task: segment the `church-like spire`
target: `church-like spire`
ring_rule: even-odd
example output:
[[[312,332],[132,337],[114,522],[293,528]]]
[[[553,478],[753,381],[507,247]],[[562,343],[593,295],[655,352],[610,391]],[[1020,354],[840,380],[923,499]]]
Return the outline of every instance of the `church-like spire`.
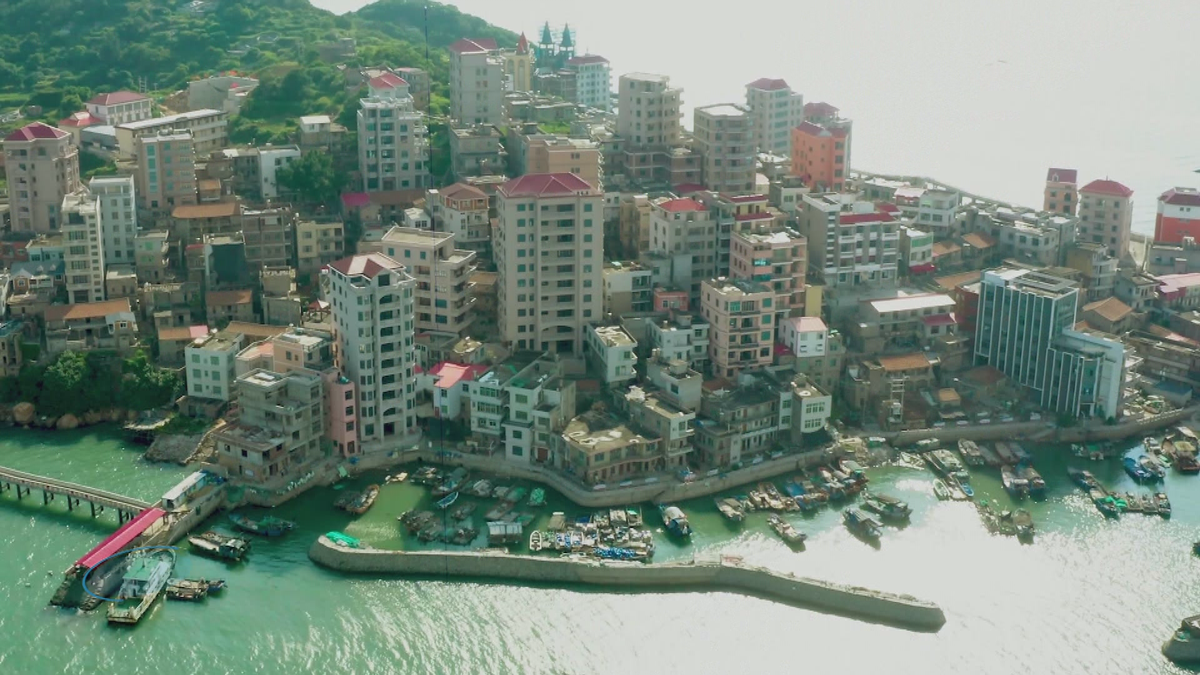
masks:
[[[544,25],[541,40],[541,44],[546,45],[553,45],[553,40],[548,20]]]
[[[573,43],[570,30],[569,25],[565,25],[564,28],[561,42],[561,46],[564,48],[569,49],[573,47]]]
[[[528,42],[525,34],[522,32],[519,38],[517,45],[516,50],[518,54],[525,54],[529,52]]]

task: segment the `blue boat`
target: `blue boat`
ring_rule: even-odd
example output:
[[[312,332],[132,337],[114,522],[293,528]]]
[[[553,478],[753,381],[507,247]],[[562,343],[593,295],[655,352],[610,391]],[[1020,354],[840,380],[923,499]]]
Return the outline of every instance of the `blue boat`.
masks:
[[[455,503],[459,496],[459,492],[455,491],[447,495],[437,502],[437,507],[442,510],[445,510]]]
[[[788,481],[784,486],[784,491],[791,497],[796,498],[806,494],[803,486],[793,481]]]
[[[975,494],[972,487],[968,483],[962,482],[964,483],[960,483],[960,487],[964,494],[969,498],[973,498]]]
[[[1131,457],[1124,457],[1123,464],[1126,473],[1139,482],[1147,482],[1154,479],[1154,475],[1139,464],[1137,460]]]
[[[663,519],[664,525],[671,534],[681,537],[691,537],[692,530],[685,514],[679,507],[674,506],[660,505],[659,507]]]

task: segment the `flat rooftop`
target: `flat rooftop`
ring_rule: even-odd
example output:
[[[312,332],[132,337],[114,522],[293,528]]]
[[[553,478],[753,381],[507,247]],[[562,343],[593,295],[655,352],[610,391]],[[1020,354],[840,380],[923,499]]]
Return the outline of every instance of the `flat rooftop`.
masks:
[[[749,111],[742,107],[735,104],[730,104],[717,104],[695,108],[696,111],[715,116],[738,117],[743,117],[748,115]]]
[[[922,294],[903,297],[865,301],[878,313],[944,308],[955,306],[955,300],[947,294]]]
[[[151,128],[210,117],[227,114],[214,109],[199,109],[201,110],[190,111],[168,116],[146,119],[119,125],[119,128],[138,130],[139,129]]]
[[[593,329],[602,343],[610,347],[636,346],[636,342],[621,326],[598,326]]]

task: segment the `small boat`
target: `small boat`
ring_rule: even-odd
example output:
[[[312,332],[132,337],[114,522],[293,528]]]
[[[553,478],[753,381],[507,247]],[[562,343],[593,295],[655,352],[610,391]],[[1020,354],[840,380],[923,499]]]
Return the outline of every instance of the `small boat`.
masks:
[[[1143,511],[1143,505],[1141,500],[1132,492],[1127,492],[1125,496],[1126,506],[1126,511],[1135,513]]]
[[[967,499],[972,499],[975,495],[973,488],[971,487],[969,483],[961,483],[957,486],[960,489]]]
[[[904,502],[894,497],[876,493],[865,493],[863,497],[864,501],[863,508],[879,515],[884,519],[905,522],[909,520],[912,512],[911,508]]]
[[[1117,518],[1120,514],[1120,508],[1116,499],[1098,488],[1092,488],[1089,492],[1089,496],[1095,506],[1105,517],[1112,518]]]
[[[690,537],[692,534],[692,529],[685,514],[679,507],[671,505],[659,505],[664,525],[671,534],[681,537]]]
[[[451,513],[451,518],[456,521],[460,521],[464,520],[472,514],[477,509],[477,504],[473,502],[469,502],[461,505],[453,511]]]
[[[744,513],[736,499],[728,498],[726,499],[715,499],[716,506],[722,515],[731,522],[740,523],[744,521]]]
[[[493,487],[491,482],[485,479],[481,479],[470,486],[467,491],[473,495],[481,497],[490,497],[492,492]]]
[[[1046,484],[1044,479],[1031,463],[1027,462],[1023,462],[1017,468],[1018,474],[1021,479],[1026,481],[1029,494],[1036,499],[1040,499],[1045,496]]]
[[[547,529],[553,532],[559,532],[565,529],[566,521],[564,512],[553,512],[547,527]]]
[[[1181,473],[1187,475],[1191,475],[1200,474],[1200,463],[1192,453],[1178,453],[1175,457],[1174,467]]]
[[[609,522],[613,528],[622,528],[628,526],[627,512],[623,509],[610,509],[608,513],[608,518]]]
[[[370,485],[360,494],[345,507],[345,510],[356,515],[361,515],[367,512],[375,502],[380,492],[380,485]]]
[[[1098,482],[1094,475],[1089,471],[1070,468],[1068,473],[1072,480],[1076,485],[1085,490],[1090,490],[1099,486]]]
[[[1001,478],[1004,489],[1015,499],[1022,499],[1029,494],[1029,481],[1018,477],[1015,469],[1011,465],[1005,464],[1001,469]]]
[[[498,499],[503,499],[511,489],[507,486],[497,486],[492,490],[491,497]]]
[[[978,446],[975,442],[965,439],[958,440],[958,449],[963,458],[964,462],[969,466],[984,466],[984,457]]]
[[[1165,469],[1161,463],[1156,459],[1148,455],[1140,455],[1137,461],[1139,465],[1147,472],[1151,475],[1151,480],[1158,481],[1164,480],[1166,473]]]
[[[940,500],[947,500],[951,498],[951,494],[949,488],[940,479],[935,479],[933,483],[933,490],[936,497]]]
[[[514,505],[507,502],[500,502],[485,514],[485,520],[490,522],[493,521],[499,521],[513,509]]]
[[[789,523],[781,517],[775,514],[771,514],[768,519],[769,526],[775,531],[778,536],[791,546],[798,546],[804,543],[808,536],[797,530]]]
[[[1166,493],[1160,492],[1155,494],[1155,502],[1157,513],[1163,517],[1170,517],[1172,509],[1169,499]]]
[[[476,528],[465,525],[455,530],[450,538],[450,543],[461,546],[469,545],[478,536],[479,532]]]
[[[1153,475],[1139,464],[1135,458],[1129,457],[1123,458],[1123,465],[1125,472],[1135,480],[1139,482],[1147,482],[1154,479]]]
[[[642,515],[640,509],[633,507],[626,508],[626,521],[630,527],[642,527],[643,523]]]
[[[452,492],[444,497],[435,504],[439,509],[444,510],[448,508],[456,502],[459,496],[460,492]]]
[[[227,586],[226,580],[221,579],[209,580],[203,579],[199,579],[201,583],[207,584],[207,592],[210,594],[217,594],[224,590]]]
[[[202,584],[197,581],[188,579],[172,579],[167,582],[165,589],[166,599],[183,601],[198,602],[205,599],[208,593],[208,588],[207,583]]]
[[[434,484],[441,481],[440,474],[437,467],[427,466],[419,469],[414,473],[411,478],[414,483],[425,485]]]
[[[257,520],[252,519],[240,513],[229,514],[229,520],[239,529],[254,534],[271,537],[280,536],[294,529],[295,523],[270,516],[266,516]]]
[[[521,501],[525,497],[527,490],[522,487],[516,487],[511,490],[504,496],[503,501],[506,503],[514,505]]]
[[[932,451],[929,455],[928,459],[935,470],[948,477],[952,477],[961,484],[965,484],[969,483],[969,474],[958,457],[948,450],[941,449]]]
[[[1012,515],[1012,522],[1016,525],[1018,538],[1028,541],[1032,539],[1035,533],[1035,526],[1031,514],[1027,511],[1023,509],[1018,509]]]
[[[539,530],[535,530],[531,532],[529,540],[529,547],[530,551],[535,552],[542,550],[543,546],[543,533]]]
[[[458,491],[468,476],[468,470],[461,467],[456,469],[439,485],[432,492],[433,496],[438,497],[449,495],[450,493]]]
[[[1147,437],[1143,439],[1143,446],[1148,452],[1157,453],[1162,450],[1162,443],[1159,439],[1152,437]]]
[[[1007,444],[1011,452],[1015,458],[1017,464],[1023,463],[1031,461],[1031,456],[1019,443],[1011,441]]]
[[[247,540],[225,535],[210,531],[197,536],[188,537],[188,541],[195,552],[222,559],[236,561],[241,561],[249,551],[251,543]]]
[[[857,509],[849,508],[843,511],[843,521],[847,528],[857,535],[865,539],[872,541],[877,541],[881,535],[881,527],[879,523]]]
[[[528,505],[532,507],[539,507],[546,504],[546,494],[544,488],[536,488],[532,490],[528,503]]]
[[[385,478],[385,484],[390,484],[401,483],[408,479],[409,474],[406,472],[401,472],[396,474],[390,475]]]

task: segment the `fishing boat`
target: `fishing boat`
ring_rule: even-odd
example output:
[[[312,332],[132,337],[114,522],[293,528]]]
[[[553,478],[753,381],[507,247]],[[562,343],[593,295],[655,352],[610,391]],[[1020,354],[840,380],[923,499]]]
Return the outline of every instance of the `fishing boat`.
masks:
[[[295,528],[295,523],[270,516],[266,516],[258,520],[252,519],[243,514],[234,512],[229,515],[230,521],[240,530],[254,534],[271,537],[281,536]]]
[[[715,499],[716,506],[722,515],[731,522],[740,523],[744,521],[744,513],[736,499],[729,498],[724,499]]]
[[[1126,506],[1126,511],[1135,513],[1143,511],[1142,501],[1132,492],[1127,492],[1125,496]]]
[[[636,507],[630,507],[626,509],[626,521],[630,527],[642,527],[643,523],[642,515],[640,509]]]
[[[471,544],[479,534],[479,530],[470,526],[468,522],[456,529],[450,539],[450,543],[461,546],[465,546]]]
[[[775,514],[771,514],[768,519],[768,524],[784,542],[791,546],[799,546],[803,544],[807,538],[807,535],[797,530],[783,518]]]
[[[543,533],[539,530],[535,530],[531,532],[529,540],[529,547],[530,551],[535,552],[542,550],[543,546]]]
[[[1200,473],[1200,462],[1198,462],[1194,454],[1188,453],[1177,453],[1175,456],[1174,467],[1181,473],[1187,475],[1194,475]]]
[[[854,534],[870,541],[878,541],[881,535],[881,527],[879,523],[862,512],[857,509],[849,508],[843,511],[843,521],[847,528]]]
[[[396,474],[390,475],[385,478],[385,484],[390,484],[401,483],[408,479],[409,474],[405,472],[401,472]]]
[[[918,440],[915,444],[915,448],[918,453],[923,453],[940,448],[941,444],[939,439],[934,438]]]
[[[174,550],[163,548],[144,550],[131,554],[126,564],[122,582],[115,601],[110,602],[107,611],[107,619],[109,623],[131,625],[138,623],[162,592],[169,581],[175,562]]]
[[[1016,499],[1022,499],[1029,494],[1029,482],[1022,478],[1018,477],[1016,472],[1011,465],[1005,464],[1001,469],[1001,478],[1003,487],[1010,495]]]
[[[423,485],[435,484],[441,481],[439,470],[435,467],[427,466],[419,469],[411,475],[411,480],[415,483]]]
[[[965,439],[958,440],[958,448],[964,462],[969,466],[984,466],[984,457],[979,447],[975,442]]]
[[[493,486],[491,482],[485,479],[481,479],[472,484],[467,491],[471,494],[480,497],[490,497],[493,489]]]
[[[514,504],[507,502],[502,502],[497,504],[485,514],[485,520],[490,521],[498,521],[514,509]]]
[[[1149,455],[1142,455],[1138,457],[1138,463],[1145,471],[1149,473],[1152,481],[1160,481],[1164,480],[1166,472],[1162,464],[1156,459]]]
[[[416,534],[435,518],[435,514],[430,511],[419,511],[411,510],[401,515],[397,519],[407,530],[411,534]]]
[[[194,551],[201,554],[225,560],[241,561],[250,549],[250,541],[209,531],[200,535],[188,537],[188,541]]]
[[[361,515],[367,512],[375,502],[380,492],[380,485],[370,485],[344,508],[345,510],[356,515]]]
[[[941,449],[933,451],[929,454],[928,459],[934,468],[945,476],[952,477],[961,484],[965,484],[969,483],[969,474],[958,457],[948,450]]]
[[[935,479],[933,483],[933,490],[936,497],[940,500],[947,500],[951,498],[951,492],[942,480]]]
[[[542,488],[536,488],[532,490],[528,503],[528,505],[532,507],[538,507],[546,505],[546,491]]]
[[[208,596],[209,588],[209,583],[205,580],[181,579],[170,579],[164,589],[166,598],[170,600],[197,602],[204,600]]]
[[[615,528],[628,527],[627,512],[623,509],[616,508],[618,509],[610,509],[608,515],[611,526]]]
[[[1089,496],[1095,506],[1105,517],[1112,518],[1118,518],[1121,510],[1116,499],[1098,488],[1093,488],[1089,490]]]
[[[1162,449],[1162,442],[1158,439],[1154,437],[1147,437],[1143,439],[1143,447],[1149,452],[1158,454]]]
[[[1125,472],[1136,481],[1141,482],[1147,482],[1153,480],[1153,475],[1140,465],[1136,459],[1131,457],[1125,457],[1122,461]]]
[[[1170,517],[1172,510],[1170,501],[1166,493],[1160,492],[1155,494],[1155,501],[1157,513],[1164,518]]]
[[[503,501],[508,504],[515,505],[523,499],[527,493],[526,489],[522,487],[516,487],[511,490],[503,497]]]
[[[438,497],[449,495],[450,493],[458,491],[468,476],[468,469],[460,467],[456,469],[439,485],[432,491],[433,496]]]
[[[1072,480],[1076,485],[1085,490],[1089,491],[1100,486],[1094,475],[1089,471],[1070,468],[1068,473]]]
[[[553,512],[547,527],[547,529],[553,532],[559,532],[566,528],[566,518],[564,512]]]
[[[876,514],[887,520],[906,522],[910,519],[912,510],[905,502],[891,496],[877,493],[865,493],[863,497],[864,501],[863,508]]]
[[[1032,539],[1035,533],[1035,526],[1031,514],[1027,511],[1023,509],[1017,509],[1011,516],[1012,521],[1016,527],[1018,538],[1028,541]]]
[[[1012,450],[1007,442],[1000,441],[995,444],[995,451],[1001,461],[1005,464],[1016,464],[1018,460],[1016,453]]]
[[[453,492],[440,499],[436,504],[437,508],[441,510],[445,510],[455,503],[459,497],[460,492]]]
[[[967,501],[971,499],[974,494],[969,485],[960,484],[954,475],[944,477],[945,484],[949,491],[952,500],[959,501]]]
[[[685,514],[679,507],[671,505],[659,505],[664,525],[671,534],[681,537],[690,537],[692,534],[692,529]]]
[[[989,467],[998,467],[1002,466],[1004,462],[1000,458],[995,451],[985,444],[979,443],[977,446],[982,456],[985,465]]]
[[[1046,486],[1045,480],[1029,461],[1021,463],[1017,468],[1019,477],[1026,482],[1029,494],[1036,499],[1040,499],[1045,496]]]
[[[497,486],[492,490],[491,497],[498,499],[503,499],[507,495],[511,488],[507,486]]]
[[[1014,456],[1017,464],[1031,461],[1031,455],[1019,443],[1009,440],[1008,445],[1011,452]]]
[[[451,518],[457,521],[465,520],[468,517],[476,510],[477,504],[473,502],[468,502],[461,505],[453,511],[451,513]]]

